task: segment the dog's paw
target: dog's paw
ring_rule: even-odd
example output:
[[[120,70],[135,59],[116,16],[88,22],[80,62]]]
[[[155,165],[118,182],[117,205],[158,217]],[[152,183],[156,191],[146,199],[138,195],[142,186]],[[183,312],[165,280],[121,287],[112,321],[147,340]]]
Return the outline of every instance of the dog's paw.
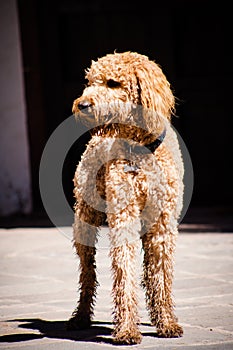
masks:
[[[181,337],[183,334],[183,329],[179,324],[175,323],[170,323],[172,324],[163,325],[159,325],[157,328],[157,335],[160,337],[168,338],[172,338]]]
[[[122,330],[118,332],[115,334],[113,334],[114,338],[113,340],[115,344],[128,345],[140,344],[142,340],[142,336],[139,330],[135,329],[131,330]]]
[[[90,328],[91,324],[91,322],[90,318],[85,317],[85,318],[80,317],[76,316],[73,316],[67,321],[66,325],[66,329],[69,330],[81,330]]]

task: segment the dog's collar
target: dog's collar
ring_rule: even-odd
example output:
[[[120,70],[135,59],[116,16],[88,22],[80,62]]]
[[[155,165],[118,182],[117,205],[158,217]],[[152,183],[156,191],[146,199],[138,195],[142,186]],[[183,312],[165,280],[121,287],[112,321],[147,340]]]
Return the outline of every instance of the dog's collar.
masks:
[[[166,129],[165,127],[163,131],[152,143],[144,145],[139,145],[131,146],[131,152],[133,152],[137,154],[143,154],[148,153],[147,150],[148,150],[152,153],[156,152],[155,151],[160,145],[163,141],[166,135]]]
[[[147,145],[144,146],[151,151],[153,154],[154,152],[160,145],[163,141],[166,135],[166,129],[165,127],[163,131],[160,135],[156,140],[151,143]]]
[[[144,154],[148,153],[147,149],[148,150],[152,153],[156,152],[155,151],[160,145],[163,141],[166,135],[166,129],[165,127],[163,131],[156,140],[149,144],[143,146],[139,145],[133,146],[130,147],[130,153],[133,152],[137,154]],[[126,164],[124,167],[124,172],[127,173],[134,173],[134,174],[138,172],[140,168],[139,168],[137,164],[129,162],[129,164]]]

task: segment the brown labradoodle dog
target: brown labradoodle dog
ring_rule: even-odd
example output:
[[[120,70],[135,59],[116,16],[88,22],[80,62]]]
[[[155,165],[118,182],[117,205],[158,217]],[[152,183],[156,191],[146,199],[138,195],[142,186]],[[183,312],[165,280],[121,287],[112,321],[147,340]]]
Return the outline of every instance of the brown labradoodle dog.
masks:
[[[114,316],[114,342],[121,344],[131,344],[140,343],[142,338],[139,328],[139,318],[137,304],[136,254],[141,243],[144,253],[142,286],[145,290],[147,305],[152,325],[156,326],[159,337],[180,337],[183,331],[174,314],[174,303],[172,299],[173,261],[177,233],[178,219],[182,208],[183,188],[183,163],[176,135],[170,124],[170,119],[174,111],[174,98],[169,84],[160,67],[145,56],[132,52],[110,54],[94,61],[86,73],[88,84],[81,97],[74,101],[73,110],[77,118],[92,127],[90,140],[75,173],[74,182],[75,205],[74,244],[80,260],[80,297],[77,307],[68,323],[68,328],[81,329],[90,327],[94,307],[97,285],[95,257],[98,228],[107,221],[109,228],[110,254],[112,261]]]

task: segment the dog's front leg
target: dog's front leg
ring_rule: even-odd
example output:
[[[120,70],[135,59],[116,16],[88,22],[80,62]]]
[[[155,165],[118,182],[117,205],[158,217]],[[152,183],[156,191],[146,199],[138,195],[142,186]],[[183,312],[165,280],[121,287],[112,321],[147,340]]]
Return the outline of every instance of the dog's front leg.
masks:
[[[139,329],[139,319],[137,307],[137,294],[136,296],[137,285],[135,275],[135,263],[137,247],[137,243],[126,243],[120,246],[111,248],[110,253],[112,260],[113,286],[112,292],[114,305],[114,341],[119,344],[135,344],[140,343],[142,338]]]
[[[136,265],[138,250],[140,242],[139,232],[141,227],[139,215],[140,211],[135,196],[135,184],[130,184],[129,176],[133,182],[133,175],[125,174],[120,164],[111,167],[107,177],[106,187],[107,209],[107,217],[109,228],[109,236],[111,248],[110,251],[110,256],[112,260],[113,287],[112,291],[114,307],[114,341],[119,344],[136,344],[141,342],[142,337],[139,328],[139,319],[137,307],[137,286]]]
[[[176,237],[177,233],[177,228],[173,226],[173,230],[169,232],[172,228],[166,226],[166,217],[169,216],[162,213],[157,223],[152,226],[151,229],[142,236],[142,240],[144,252],[144,276],[142,284],[145,288],[147,304],[152,324],[156,326],[158,335],[162,337],[180,337],[183,333],[182,327],[177,323],[177,319],[174,313],[174,304],[172,298],[173,262]]]

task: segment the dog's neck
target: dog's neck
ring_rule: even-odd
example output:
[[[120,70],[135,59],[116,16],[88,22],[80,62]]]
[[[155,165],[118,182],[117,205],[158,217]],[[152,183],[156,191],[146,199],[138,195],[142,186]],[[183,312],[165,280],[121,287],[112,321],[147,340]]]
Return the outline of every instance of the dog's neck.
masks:
[[[153,153],[158,146],[162,143],[165,137],[166,133],[166,127],[156,135],[151,133],[143,128],[132,125],[127,124],[115,123],[110,124],[105,124],[94,128],[90,131],[92,136],[108,137],[125,139],[125,140],[137,142],[141,146],[145,146]]]

